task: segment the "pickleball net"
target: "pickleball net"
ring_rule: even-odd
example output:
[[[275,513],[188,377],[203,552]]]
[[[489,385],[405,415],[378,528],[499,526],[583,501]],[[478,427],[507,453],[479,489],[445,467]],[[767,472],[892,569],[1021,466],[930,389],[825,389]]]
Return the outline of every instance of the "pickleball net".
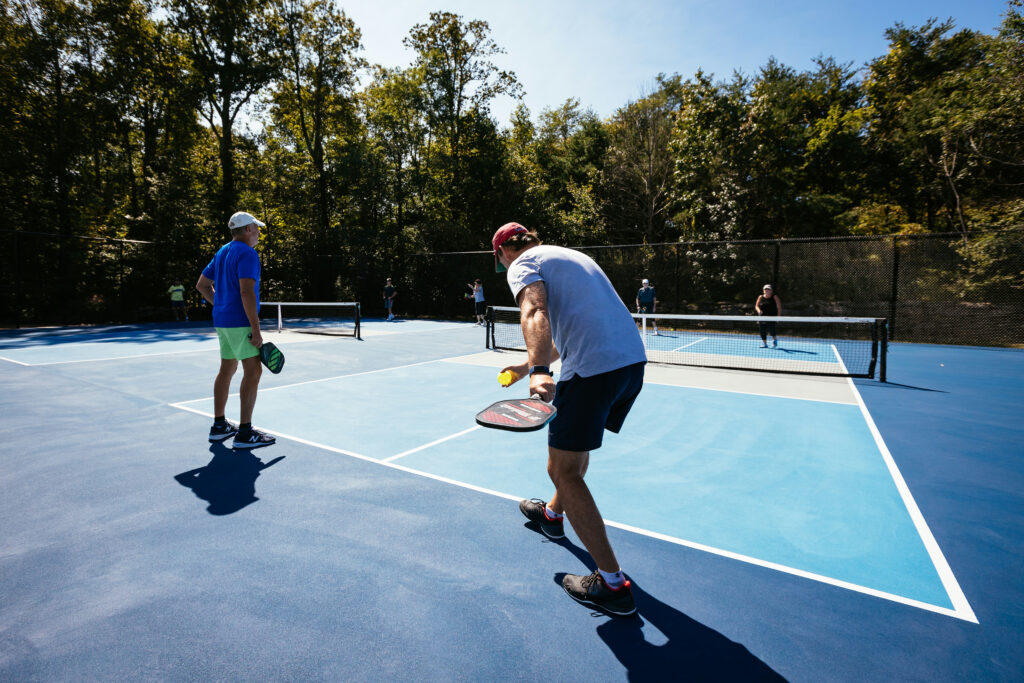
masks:
[[[261,326],[265,330],[287,331],[314,334],[341,336],[350,336],[361,340],[360,317],[360,304],[356,302],[261,302],[260,314]]]
[[[826,317],[772,317],[662,314],[651,315],[633,314],[650,362],[711,368],[798,374],[873,378],[877,370],[880,381],[885,381],[887,345],[886,319],[880,318]],[[520,310],[513,307],[490,307],[487,316],[487,348],[520,351],[526,350],[520,325]],[[762,330],[767,340],[762,340]]]

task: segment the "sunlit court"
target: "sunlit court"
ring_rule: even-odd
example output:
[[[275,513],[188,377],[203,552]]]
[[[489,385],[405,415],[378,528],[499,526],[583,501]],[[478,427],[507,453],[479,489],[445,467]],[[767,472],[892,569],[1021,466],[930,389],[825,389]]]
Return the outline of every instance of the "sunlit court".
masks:
[[[4,0],[0,23],[0,683],[105,681],[506,682],[610,683],[660,681],[1019,682],[1024,673],[1024,0],[937,0],[697,3],[674,0],[519,2],[344,0]]]
[[[1015,410],[1023,368],[1019,352],[894,344],[889,351],[899,382],[649,364],[644,388],[625,427],[594,454],[588,479],[637,591],[639,616],[626,622],[581,609],[563,596],[554,578],[589,561],[572,532],[561,542],[548,541],[518,515],[517,500],[547,493],[544,432],[521,434],[484,429],[473,422],[474,412],[507,395],[495,376],[521,352],[485,348],[493,330],[461,322],[368,320],[358,338],[267,332],[288,358],[286,369],[262,385],[256,419],[279,440],[273,447],[244,453],[204,439],[212,412],[208,381],[216,347],[209,327],[24,330],[0,337],[5,420],[5,625],[35,640],[5,640],[5,655],[17,679],[30,671],[87,670],[100,677],[151,665],[155,651],[166,666],[191,676],[230,669],[362,678],[460,670],[470,678],[516,678],[560,666],[555,641],[587,654],[571,676],[599,680],[665,675],[679,667],[731,677],[803,677],[820,665],[822,651],[843,662],[869,657],[879,671],[900,668],[915,658],[877,640],[977,638],[987,612],[1008,598],[993,577],[1003,573],[981,517],[1001,504],[994,480],[981,501],[974,483],[1017,452],[1013,422],[974,443],[969,431]],[[554,635],[528,627],[540,614],[560,623]],[[437,649],[438,625],[462,647]],[[192,651],[201,643],[219,656],[201,660]],[[1005,381],[978,378],[997,367]]]

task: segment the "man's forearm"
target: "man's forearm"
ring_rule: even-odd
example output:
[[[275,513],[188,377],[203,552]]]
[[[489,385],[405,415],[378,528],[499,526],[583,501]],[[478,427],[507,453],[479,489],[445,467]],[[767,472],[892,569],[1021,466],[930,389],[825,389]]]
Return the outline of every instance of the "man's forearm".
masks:
[[[259,329],[258,307],[257,298],[255,292],[249,291],[242,291],[241,294],[242,305],[250,325],[254,329]]]
[[[528,365],[549,365],[559,358],[559,354],[553,343],[550,328],[550,322],[545,309],[532,309],[522,319],[523,332],[528,352]]]

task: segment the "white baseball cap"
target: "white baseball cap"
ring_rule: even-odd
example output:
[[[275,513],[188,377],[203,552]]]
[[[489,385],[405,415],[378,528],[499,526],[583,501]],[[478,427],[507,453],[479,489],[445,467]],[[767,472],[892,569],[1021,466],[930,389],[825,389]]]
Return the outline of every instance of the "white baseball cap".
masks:
[[[645,278],[645,279],[642,280],[642,284],[645,284],[643,285],[649,284],[649,280]]]
[[[232,215],[228,224],[229,229],[234,229],[244,227],[251,224],[255,224],[260,228],[265,227],[265,223],[258,220],[249,213],[240,211]]]

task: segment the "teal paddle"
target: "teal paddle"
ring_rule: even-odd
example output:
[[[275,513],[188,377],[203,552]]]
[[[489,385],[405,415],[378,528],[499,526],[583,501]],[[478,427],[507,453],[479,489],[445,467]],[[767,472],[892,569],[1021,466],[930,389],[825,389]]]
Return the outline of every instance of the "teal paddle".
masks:
[[[260,349],[260,357],[262,362],[272,373],[277,374],[281,372],[285,362],[285,356],[272,342],[264,342]]]

